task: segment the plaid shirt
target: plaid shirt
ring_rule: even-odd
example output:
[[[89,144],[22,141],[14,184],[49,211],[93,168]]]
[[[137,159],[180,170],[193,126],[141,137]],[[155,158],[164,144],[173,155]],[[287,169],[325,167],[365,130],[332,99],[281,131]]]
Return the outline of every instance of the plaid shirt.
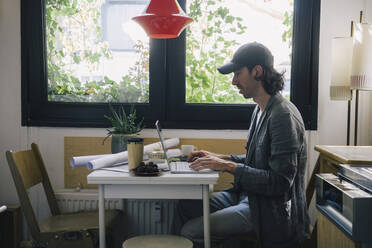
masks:
[[[309,219],[307,210],[304,179],[307,156],[305,130],[302,118],[298,110],[293,104],[278,93],[271,97],[257,124],[258,105],[256,106],[248,132],[247,151],[245,155],[231,155],[233,161],[237,162],[238,166],[235,173],[234,190],[246,194],[251,208],[254,227],[262,247],[295,247],[309,235]]]

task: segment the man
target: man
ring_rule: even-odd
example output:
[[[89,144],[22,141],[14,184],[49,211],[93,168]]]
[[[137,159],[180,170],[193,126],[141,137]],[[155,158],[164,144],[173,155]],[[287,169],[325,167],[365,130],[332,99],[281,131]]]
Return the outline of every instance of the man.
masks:
[[[245,155],[229,155],[217,154],[205,151],[197,151],[190,154],[188,160],[193,161],[190,166],[196,170],[208,168],[219,171],[227,171],[234,175],[234,187],[226,191],[214,193],[210,199],[211,215],[211,235],[213,244],[230,237],[254,231],[260,243],[260,247],[298,247],[308,235],[309,221],[306,204],[304,178],[307,155],[306,148],[305,130],[302,118],[297,108],[280,94],[284,84],[282,75],[273,68],[273,57],[270,51],[261,44],[255,42],[242,45],[235,53],[231,62],[217,69],[223,74],[234,73],[232,83],[246,99],[252,98],[257,104],[252,117],[249,129]],[[194,242],[195,246],[203,246],[202,204],[198,201],[180,201],[179,210],[180,218],[183,223],[181,234]]]

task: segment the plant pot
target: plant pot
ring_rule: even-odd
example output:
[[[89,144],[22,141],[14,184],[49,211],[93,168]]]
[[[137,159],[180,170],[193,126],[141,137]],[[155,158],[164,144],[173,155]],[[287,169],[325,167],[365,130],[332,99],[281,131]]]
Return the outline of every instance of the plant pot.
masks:
[[[135,134],[113,134],[112,136],[111,147],[111,151],[113,154],[125,151],[127,151],[127,143],[128,139],[133,137],[137,135]]]

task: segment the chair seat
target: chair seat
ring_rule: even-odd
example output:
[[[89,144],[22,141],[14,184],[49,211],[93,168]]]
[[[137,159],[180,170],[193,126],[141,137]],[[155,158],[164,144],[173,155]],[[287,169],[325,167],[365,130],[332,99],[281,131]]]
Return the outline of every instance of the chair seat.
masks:
[[[85,230],[98,229],[99,223],[98,211],[90,211],[86,212],[82,212],[67,214],[63,214],[49,217],[39,223],[41,233],[59,232],[70,231],[76,231]],[[110,225],[117,216],[119,215],[120,211],[116,210],[109,210],[105,212],[105,223],[106,227]]]
[[[192,242],[186,238],[180,236],[170,235],[144,235],[142,236],[138,236],[131,238],[127,240],[123,243],[123,248],[176,248],[174,247],[181,248],[192,248],[193,246]]]

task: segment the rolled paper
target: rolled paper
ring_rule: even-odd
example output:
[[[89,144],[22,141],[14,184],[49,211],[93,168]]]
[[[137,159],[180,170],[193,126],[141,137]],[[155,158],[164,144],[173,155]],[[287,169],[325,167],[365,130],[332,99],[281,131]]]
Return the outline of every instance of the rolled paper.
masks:
[[[86,156],[81,156],[73,157],[70,159],[70,163],[72,167],[73,168],[78,166],[82,166],[87,165],[88,162],[93,160],[96,159],[104,157],[109,155],[111,154],[104,154],[100,155],[96,155]]]
[[[86,165],[89,170],[93,170],[112,166],[116,164],[122,164],[128,162],[128,152],[124,151],[119,153],[87,156],[73,157],[70,159],[70,163],[73,168],[77,166],[81,166]],[[144,159],[148,158],[147,153],[151,152],[157,149],[161,149],[161,142],[157,142],[144,146]],[[172,138],[164,141],[164,145],[166,149],[172,147],[179,145],[179,138]]]

